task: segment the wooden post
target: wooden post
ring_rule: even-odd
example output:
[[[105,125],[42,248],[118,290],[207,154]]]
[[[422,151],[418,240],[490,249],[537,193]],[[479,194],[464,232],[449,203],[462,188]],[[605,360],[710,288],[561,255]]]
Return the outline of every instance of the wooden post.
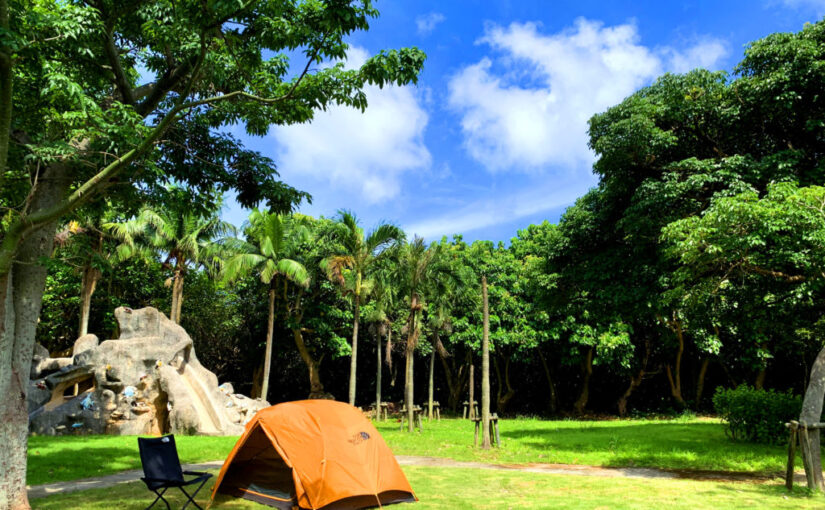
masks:
[[[481,407],[482,429],[482,449],[488,449],[491,447],[490,406],[490,364],[489,319],[488,289],[486,276],[482,274],[482,296],[483,320],[482,343],[482,376]]]
[[[813,490],[817,490],[814,473],[814,469],[818,467],[814,465],[810,441],[806,422],[800,422],[799,427],[799,441],[802,454],[803,462],[805,469],[808,488]]]
[[[474,406],[473,403],[475,402],[474,397],[474,366],[472,363],[470,367],[469,378],[469,418],[471,419],[475,418]]]
[[[797,438],[798,422],[792,421],[785,426],[789,428],[790,436],[788,450],[788,460],[786,470],[786,486],[787,490],[791,491],[793,487],[794,477],[794,469],[796,450]]]

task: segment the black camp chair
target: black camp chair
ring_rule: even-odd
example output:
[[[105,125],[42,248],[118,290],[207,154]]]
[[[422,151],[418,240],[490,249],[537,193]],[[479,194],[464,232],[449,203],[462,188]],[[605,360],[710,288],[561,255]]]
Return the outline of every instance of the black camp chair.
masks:
[[[199,509],[203,509],[193,500],[197,493],[212,475],[211,473],[182,471],[173,435],[168,435],[157,438],[138,438],[139,450],[144,473],[142,480],[150,491],[154,492],[157,496],[147,509],[151,508],[161,499],[169,510],[169,502],[162,497],[169,488],[178,487],[189,500],[184,504],[183,510],[191,503]],[[183,487],[201,482],[190,496]],[[197,477],[186,481],[183,475],[193,475]]]

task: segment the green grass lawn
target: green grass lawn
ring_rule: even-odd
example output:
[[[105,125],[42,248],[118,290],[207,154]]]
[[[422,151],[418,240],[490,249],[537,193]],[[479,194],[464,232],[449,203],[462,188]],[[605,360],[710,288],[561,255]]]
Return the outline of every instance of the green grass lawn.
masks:
[[[141,467],[136,436],[35,436],[29,438],[29,447],[27,483],[33,485],[100,476]],[[181,461],[185,463],[197,463],[223,459],[228,455],[238,438],[233,437],[175,436],[176,443]]]
[[[656,467],[661,468],[755,472],[773,474],[783,472],[785,459],[785,447],[733,442],[726,438],[720,421],[705,419],[581,421],[550,421],[534,419],[501,420],[500,425],[503,447],[485,452],[473,447],[473,424],[467,420],[445,419],[439,422],[425,422],[423,433],[400,432],[396,421],[377,423],[378,428],[394,452],[401,455],[418,455],[497,463],[558,463],[621,467]],[[136,437],[90,436],[30,437],[28,483],[32,485],[97,476],[140,467]],[[176,439],[182,463],[194,463],[224,459],[237,441],[236,437],[180,437]]]
[[[543,508],[566,509],[658,509],[666,506],[669,510],[734,509],[805,509],[822,508],[825,499],[821,496],[810,496],[801,488],[788,495],[779,481],[763,484],[702,482],[679,480],[649,480],[547,475],[475,469],[404,467],[405,473],[421,502],[408,507],[415,510],[438,509],[539,509]],[[71,494],[32,500],[33,509],[141,509],[151,502],[152,496],[140,482],[119,485],[115,488],[83,491]],[[232,498],[220,498],[212,508],[241,509],[261,509],[261,505]],[[202,504],[206,503],[211,487],[209,483],[197,501]],[[181,507],[183,498],[171,498],[174,507]],[[409,506],[398,505],[399,510]]]
[[[782,472],[786,458],[786,447],[734,442],[726,438],[721,421],[704,418],[666,420],[554,421],[534,419],[500,420],[502,448],[485,451],[473,448],[473,423],[456,419],[425,423],[423,433],[400,432],[397,421],[384,422],[377,425],[393,452],[399,455],[420,455],[499,463],[556,463],[619,467],[651,467],[667,469],[685,469],[754,472],[772,474]]]

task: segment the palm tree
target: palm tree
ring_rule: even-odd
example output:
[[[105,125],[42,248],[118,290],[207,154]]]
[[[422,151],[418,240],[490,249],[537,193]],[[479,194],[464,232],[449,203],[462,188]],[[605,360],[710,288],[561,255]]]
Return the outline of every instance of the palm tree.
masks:
[[[355,405],[358,331],[360,317],[360,306],[365,303],[372,285],[369,279],[371,266],[377,261],[382,259],[387,252],[387,248],[404,239],[404,232],[396,226],[385,223],[380,224],[366,236],[356,217],[348,211],[339,211],[338,227],[333,233],[340,246],[340,251],[323,262],[331,279],[337,281],[345,295],[351,295],[353,303],[353,325],[349,387],[349,405]]]
[[[222,269],[223,279],[227,282],[235,281],[253,272],[257,273],[264,284],[268,285],[268,321],[261,398],[267,400],[274,330],[274,320],[277,277],[307,288],[310,280],[307,270],[301,263],[283,256],[290,244],[308,236],[308,230],[300,224],[291,224],[284,216],[255,209],[250,215],[246,231],[248,240],[232,239],[224,243],[233,254],[226,261]]]
[[[413,383],[414,370],[413,365],[414,351],[420,335],[420,322],[418,318],[427,300],[447,292],[447,287],[453,279],[453,269],[441,244],[434,244],[427,248],[422,238],[416,236],[412,242],[401,245],[398,256],[397,273],[394,279],[400,286],[408,300],[409,314],[405,328],[407,336],[406,349],[405,404],[408,415],[408,431],[412,432],[414,427],[413,416],[414,388]]]
[[[373,291],[374,299],[373,306],[365,318],[376,340],[376,399],[375,403],[376,417],[380,416],[382,396],[382,345],[383,337],[391,334],[391,321],[388,316],[393,304],[395,296],[395,287],[386,280],[389,267],[382,267],[376,276]]]
[[[222,220],[215,214],[205,217],[178,207],[155,210],[146,207],[134,219],[120,223],[108,223],[103,226],[123,243],[117,248],[119,258],[124,259],[136,256],[148,259],[157,254],[165,255],[164,266],[172,268],[173,275],[167,282],[167,286],[172,286],[172,301],[169,318],[176,323],[180,322],[183,297],[183,285],[185,275],[191,264],[201,265],[211,270],[220,266],[223,245],[219,240],[235,231],[234,226]]]
[[[108,246],[109,236],[101,228],[101,216],[79,215],[76,219],[69,222],[55,236],[55,245],[65,251],[63,258],[65,262],[75,266],[81,275],[80,322],[79,320],[78,338],[87,334],[90,314],[91,300],[104,271],[119,261],[117,251]]]

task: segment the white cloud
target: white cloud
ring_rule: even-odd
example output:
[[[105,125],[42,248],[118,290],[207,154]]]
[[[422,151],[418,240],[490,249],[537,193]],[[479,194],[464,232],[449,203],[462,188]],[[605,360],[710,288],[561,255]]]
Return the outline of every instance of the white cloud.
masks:
[[[768,2],[768,6],[779,4],[789,8],[800,9],[805,9],[812,10],[819,14],[825,13],[825,0],[772,0]]]
[[[668,71],[679,73],[685,73],[696,68],[713,69],[728,53],[728,47],[722,40],[706,38],[699,41],[694,45],[684,50],[679,51],[672,48],[666,48],[662,51],[666,57],[666,67]]]
[[[432,12],[425,15],[421,15],[416,18],[416,22],[418,34],[424,36],[430,34],[438,24],[442,23],[446,19],[443,14],[436,12]]]
[[[282,177],[287,180],[309,176],[327,186],[337,188],[343,193],[355,193],[356,197],[370,203],[384,202],[397,196],[400,191],[400,180],[403,173],[430,169],[431,156],[423,141],[423,135],[429,119],[415,90],[410,87],[387,87],[381,88],[369,86],[366,90],[369,105],[364,113],[349,107],[334,107],[325,112],[317,112],[313,121],[307,124],[275,127],[271,134],[276,139],[275,159]],[[348,53],[348,65],[354,66],[361,65],[369,56],[362,48],[352,47]]]
[[[507,27],[489,25],[479,43],[488,45],[501,55],[497,58],[486,57],[477,63],[464,67],[449,81],[449,105],[460,113],[465,147],[471,157],[491,171],[513,170],[541,171],[549,167],[582,173],[588,171],[594,156],[587,146],[587,120],[593,115],[617,103],[667,70],[682,71],[698,66],[714,67],[725,54],[725,46],[721,41],[706,39],[691,47],[678,51],[672,48],[652,49],[641,44],[636,26],[629,24],[607,27],[598,22],[578,19],[572,28],[550,35],[541,33],[536,23],[513,23]]]

